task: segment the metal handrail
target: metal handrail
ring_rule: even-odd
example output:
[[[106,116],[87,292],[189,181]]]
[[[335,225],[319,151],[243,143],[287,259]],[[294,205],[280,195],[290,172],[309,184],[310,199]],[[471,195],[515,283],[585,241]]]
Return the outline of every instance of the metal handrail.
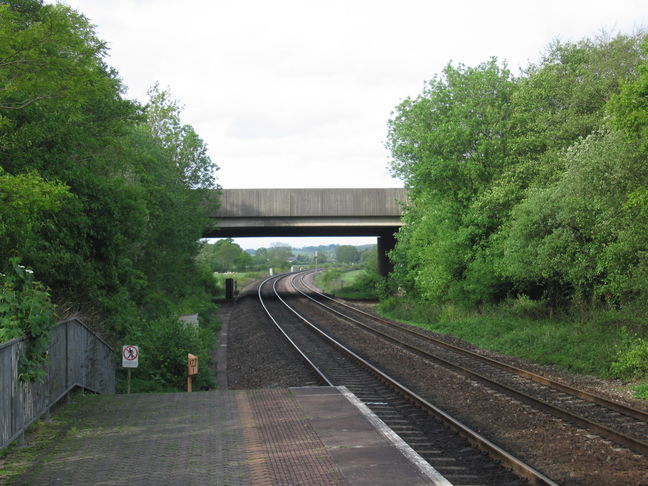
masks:
[[[29,338],[19,337],[0,344],[0,449],[3,449],[18,438],[22,439],[27,428],[45,414],[57,403],[73,390],[79,388],[95,393],[115,393],[115,351],[107,342],[95,334],[88,326],[77,318],[62,321],[50,332],[49,349],[49,360],[46,367],[46,378],[44,383],[26,383],[19,380],[18,366],[20,355],[24,353],[29,345]]]

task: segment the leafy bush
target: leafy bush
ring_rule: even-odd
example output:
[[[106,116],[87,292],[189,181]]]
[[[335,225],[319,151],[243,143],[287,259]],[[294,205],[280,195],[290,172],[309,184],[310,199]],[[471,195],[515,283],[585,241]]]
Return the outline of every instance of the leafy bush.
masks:
[[[43,285],[35,280],[33,271],[19,264],[19,259],[15,258],[10,260],[12,274],[0,274],[0,342],[23,336],[30,339],[27,354],[20,357],[20,379],[31,382],[43,379],[45,373],[43,366],[47,358],[49,332],[55,325],[54,305],[51,303],[49,294]]]
[[[616,361],[611,364],[611,371],[615,377],[623,379],[636,379],[648,376],[648,339],[633,337],[626,333],[628,337],[622,346]]]
[[[197,390],[212,387],[214,383],[208,369],[209,351],[215,340],[212,323],[196,327],[173,318],[164,318],[153,321],[141,322],[130,330],[124,339],[124,344],[132,344],[140,347],[139,367],[132,372],[133,378],[131,388],[133,392],[158,392],[179,391],[184,389],[186,383],[187,363],[187,354],[191,353],[199,357],[199,374],[194,379],[194,386]],[[118,391],[124,392],[126,384],[122,378],[118,386]],[[126,370],[120,369],[123,378]]]

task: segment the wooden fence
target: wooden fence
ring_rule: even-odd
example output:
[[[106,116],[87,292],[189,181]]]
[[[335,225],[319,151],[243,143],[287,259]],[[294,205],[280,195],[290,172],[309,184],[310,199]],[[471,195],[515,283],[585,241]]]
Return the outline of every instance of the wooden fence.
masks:
[[[49,357],[44,383],[24,383],[18,379],[18,364],[20,356],[26,352],[29,341],[25,338],[19,338],[0,344],[0,450],[18,438],[22,438],[26,428],[44,414],[49,413],[50,407],[67,395],[71,390],[77,387],[97,393],[115,393],[115,351],[77,319],[71,319],[60,323],[50,334]]]

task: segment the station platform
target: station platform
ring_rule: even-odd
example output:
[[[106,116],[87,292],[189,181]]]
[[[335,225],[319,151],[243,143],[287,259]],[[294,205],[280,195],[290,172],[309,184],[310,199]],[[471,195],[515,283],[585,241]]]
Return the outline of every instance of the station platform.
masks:
[[[344,387],[306,387],[302,388],[251,390],[229,390],[187,393],[86,396],[75,407],[75,425],[56,445],[15,483],[21,485],[61,484],[80,485],[221,485],[226,486],[307,485],[400,486],[428,485],[445,486],[450,484],[377,418],[372,412]]]

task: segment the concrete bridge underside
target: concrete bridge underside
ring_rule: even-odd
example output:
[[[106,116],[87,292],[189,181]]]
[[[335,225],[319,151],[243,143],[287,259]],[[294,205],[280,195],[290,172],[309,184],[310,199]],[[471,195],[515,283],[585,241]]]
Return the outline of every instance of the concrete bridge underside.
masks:
[[[394,235],[401,226],[402,203],[407,201],[405,189],[395,188],[375,189],[237,189],[221,190],[220,207],[212,216],[215,220],[215,228],[206,233],[204,237],[242,237],[337,236],[376,236],[378,247],[378,266],[380,274],[385,275],[392,269],[385,254],[395,246]]]

